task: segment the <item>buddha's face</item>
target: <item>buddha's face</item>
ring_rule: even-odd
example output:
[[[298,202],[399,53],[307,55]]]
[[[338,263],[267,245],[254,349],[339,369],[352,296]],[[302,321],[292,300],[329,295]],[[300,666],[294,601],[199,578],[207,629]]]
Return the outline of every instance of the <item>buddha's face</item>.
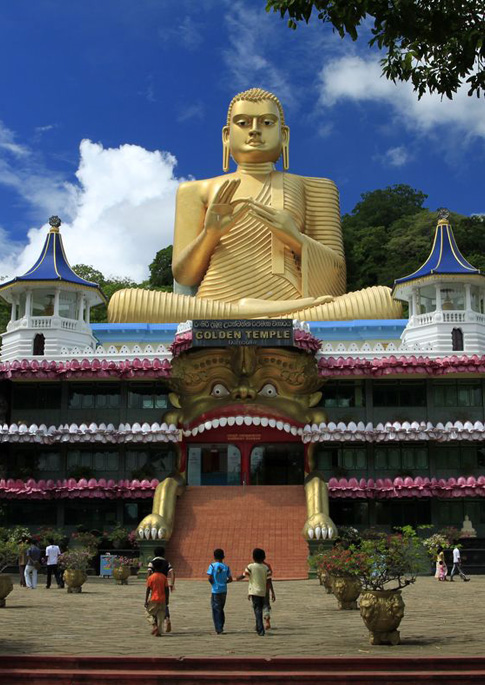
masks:
[[[259,163],[264,162],[276,162],[281,155],[282,145],[288,134],[288,128],[282,125],[277,105],[269,100],[254,102],[243,100],[235,102],[232,110],[230,125],[223,128],[223,144],[229,144],[231,155],[236,163],[247,162]]]

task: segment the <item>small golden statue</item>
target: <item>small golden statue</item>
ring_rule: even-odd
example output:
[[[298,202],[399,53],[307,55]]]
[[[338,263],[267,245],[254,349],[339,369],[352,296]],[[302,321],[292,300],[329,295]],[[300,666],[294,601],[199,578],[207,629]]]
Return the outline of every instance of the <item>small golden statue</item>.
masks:
[[[392,300],[389,288],[378,286],[346,294],[346,271],[341,228],[338,192],[334,183],[327,179],[303,177],[288,173],[290,135],[281,104],[276,96],[259,88],[254,88],[234,96],[230,104],[226,124],[222,130],[224,172],[229,172],[230,156],[237,164],[237,170],[215,178],[181,183],[177,195],[173,256],[174,294],[138,289],[119,290],[111,299],[108,312],[109,322],[180,322],[189,319],[217,319],[290,317],[311,321],[401,317],[401,304]],[[284,172],[277,171],[274,166],[282,155]]]

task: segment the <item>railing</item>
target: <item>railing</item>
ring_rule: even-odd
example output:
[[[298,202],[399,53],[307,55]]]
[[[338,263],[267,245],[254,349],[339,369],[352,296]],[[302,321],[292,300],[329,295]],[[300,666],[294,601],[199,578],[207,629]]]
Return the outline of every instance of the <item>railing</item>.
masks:
[[[466,322],[466,311],[443,311],[443,322]]]
[[[427,313],[423,314],[417,315],[413,317],[413,324],[414,326],[425,325],[430,324],[434,322],[434,313]]]
[[[76,320],[66,319],[61,318],[61,328],[67,330],[75,330],[77,329],[80,322]]]
[[[46,316],[42,316],[38,317],[30,317],[30,327],[37,329],[46,329],[52,327],[52,317]]]

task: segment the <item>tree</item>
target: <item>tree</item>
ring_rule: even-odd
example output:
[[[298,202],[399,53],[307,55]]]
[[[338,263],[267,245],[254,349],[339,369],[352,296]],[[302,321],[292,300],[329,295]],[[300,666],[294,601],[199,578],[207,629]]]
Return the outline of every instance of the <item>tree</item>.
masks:
[[[173,281],[172,268],[172,257],[173,249],[171,244],[157,252],[155,257],[149,267],[150,273],[149,284],[154,287],[172,286]]]
[[[139,287],[139,285],[129,278],[110,277],[106,278],[101,272],[88,265],[82,264],[78,264],[73,267],[73,271],[82,278],[98,285],[106,297],[108,301],[115,292],[121,289]],[[103,304],[95,307],[91,311],[91,323],[101,323],[107,321],[107,305]]]
[[[478,98],[485,87],[485,14],[483,0],[402,0],[391,2],[387,0],[266,0],[266,10],[277,12],[283,19],[287,14],[289,27],[295,30],[299,22],[309,22],[314,9],[320,22],[331,24],[341,37],[350,36],[355,42],[366,18],[373,22],[370,45],[386,51],[386,55],[381,61],[384,76],[391,81],[410,81],[419,98],[426,92],[434,92],[452,98],[464,81],[469,85],[468,95],[476,94]]]
[[[430,253],[437,220],[437,213],[422,207],[427,195],[406,185],[397,185],[363,194],[351,214],[344,215],[342,222],[348,274],[347,290],[352,291],[378,284],[392,286],[395,279],[411,274],[422,265]],[[476,216],[468,217],[451,212],[450,219],[459,249],[471,264],[485,273],[485,217]]]

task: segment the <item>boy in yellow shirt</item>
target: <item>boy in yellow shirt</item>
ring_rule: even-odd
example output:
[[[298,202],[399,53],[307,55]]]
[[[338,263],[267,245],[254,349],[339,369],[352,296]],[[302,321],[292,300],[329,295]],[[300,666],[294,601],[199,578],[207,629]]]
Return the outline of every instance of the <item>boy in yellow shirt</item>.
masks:
[[[265,629],[263,623],[263,608],[267,591],[268,580],[270,580],[272,573],[269,567],[264,563],[265,557],[265,551],[257,547],[253,551],[253,563],[248,564],[242,575],[236,577],[238,581],[248,577],[249,582],[248,593],[248,600],[252,601],[256,622],[256,630],[259,636],[265,636]]]

